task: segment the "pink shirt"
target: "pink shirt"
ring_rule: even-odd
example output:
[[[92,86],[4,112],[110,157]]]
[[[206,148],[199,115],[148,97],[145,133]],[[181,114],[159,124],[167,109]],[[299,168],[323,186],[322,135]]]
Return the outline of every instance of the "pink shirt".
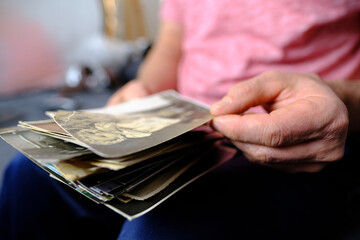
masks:
[[[176,22],[184,26],[183,55],[179,68],[178,81],[178,89],[183,94],[210,104],[222,97],[237,82],[251,77],[267,70],[274,70],[304,73],[316,73],[325,79],[347,79],[360,77],[360,0],[164,0],[161,16],[163,21]]]

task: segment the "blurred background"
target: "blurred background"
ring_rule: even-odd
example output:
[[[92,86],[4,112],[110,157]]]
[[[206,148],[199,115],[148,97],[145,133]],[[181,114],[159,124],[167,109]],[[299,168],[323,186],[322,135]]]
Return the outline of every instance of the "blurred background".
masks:
[[[158,12],[161,4],[161,0],[64,0],[60,1],[38,0],[27,1],[23,0],[0,0],[0,128],[16,125],[19,120],[28,121],[46,119],[44,112],[48,110],[54,110],[63,109],[68,110],[92,108],[103,106],[111,94],[128,81],[135,77],[137,68],[153,43],[157,33],[158,23]],[[0,139],[0,152],[2,156],[0,163],[0,180],[4,169],[16,151],[4,141]]]

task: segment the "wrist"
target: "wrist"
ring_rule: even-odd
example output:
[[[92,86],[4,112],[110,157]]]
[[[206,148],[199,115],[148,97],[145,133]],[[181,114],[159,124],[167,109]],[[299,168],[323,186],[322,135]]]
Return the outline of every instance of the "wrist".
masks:
[[[344,103],[348,109],[349,119],[350,120],[349,129],[350,132],[360,132],[360,123],[359,125],[360,119],[360,80],[355,80],[349,81],[343,80],[345,81],[331,81],[327,82],[328,84],[331,88]]]
[[[343,101],[346,106],[348,105],[348,96],[347,89],[344,83],[344,81],[335,80],[331,80],[326,82],[327,84],[339,98]]]

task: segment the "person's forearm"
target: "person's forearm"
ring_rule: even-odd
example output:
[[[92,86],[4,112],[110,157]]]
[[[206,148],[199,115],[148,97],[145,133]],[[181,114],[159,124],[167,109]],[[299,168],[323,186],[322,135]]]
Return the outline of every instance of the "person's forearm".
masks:
[[[181,45],[182,31],[181,26],[171,23],[164,23],[161,27],[159,37],[155,45],[146,58],[140,68],[138,72],[137,79],[143,83],[147,90],[151,93],[155,93],[163,90],[170,89],[176,89],[177,85],[177,77],[178,65],[180,60],[181,54]]]
[[[346,105],[348,109],[349,119],[349,132],[360,132],[360,80],[354,80],[352,81],[329,81],[328,84],[339,97],[345,104]]]
[[[129,82],[123,86],[113,94],[107,103],[107,106],[111,106],[126,101],[147,96],[168,89],[176,89],[177,85],[177,79],[178,63],[179,63],[182,51],[181,43],[182,39],[182,27],[180,24],[169,22],[163,22],[160,28],[159,36],[154,47],[151,50],[138,71],[137,78]]]
[[[177,75],[177,69],[179,60],[179,56],[168,51],[164,49],[155,49],[151,51],[150,50],[149,54],[142,64],[139,70],[137,75],[137,79],[144,83],[144,85],[150,93],[154,93],[168,89],[176,89]]]

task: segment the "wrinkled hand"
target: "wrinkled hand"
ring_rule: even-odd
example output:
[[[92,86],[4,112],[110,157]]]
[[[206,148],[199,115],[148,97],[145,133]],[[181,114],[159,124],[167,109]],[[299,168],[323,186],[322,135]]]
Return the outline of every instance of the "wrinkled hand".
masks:
[[[113,94],[108,101],[106,105],[106,106],[110,106],[118,104],[122,102],[128,101],[133,99],[145,97],[151,94],[149,92],[141,81],[134,79],[136,80],[132,80],[126,84]]]
[[[213,127],[230,139],[244,154],[250,161],[282,169],[291,172],[319,172],[327,163],[342,159],[348,125],[347,109],[341,100],[336,96],[334,92],[315,75],[283,73],[271,71],[262,74],[234,86],[222,100],[211,106],[211,113],[216,116],[213,121]],[[258,114],[243,114],[248,108],[261,105],[269,112]]]

